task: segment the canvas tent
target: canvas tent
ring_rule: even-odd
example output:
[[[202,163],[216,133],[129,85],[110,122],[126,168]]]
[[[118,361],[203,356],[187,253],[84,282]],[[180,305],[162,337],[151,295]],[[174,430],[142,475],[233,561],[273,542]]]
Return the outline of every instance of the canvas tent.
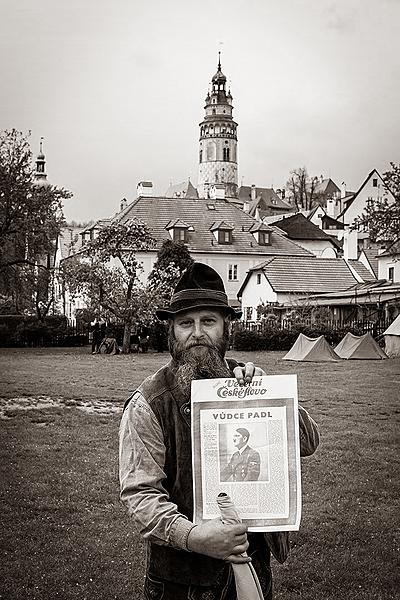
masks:
[[[346,359],[359,359],[363,360],[372,359],[384,359],[388,357],[383,350],[382,350],[369,332],[361,336],[357,336],[349,332],[348,332],[335,349],[336,354],[341,358]]]
[[[283,360],[318,362],[330,362],[339,360],[339,358],[329,344],[323,335],[322,335],[317,338],[310,338],[301,333],[300,333],[294,344],[287,354],[283,358]]]
[[[400,356],[400,313],[397,317],[385,331],[383,335],[384,335],[385,345],[385,349],[388,356],[393,357]]]

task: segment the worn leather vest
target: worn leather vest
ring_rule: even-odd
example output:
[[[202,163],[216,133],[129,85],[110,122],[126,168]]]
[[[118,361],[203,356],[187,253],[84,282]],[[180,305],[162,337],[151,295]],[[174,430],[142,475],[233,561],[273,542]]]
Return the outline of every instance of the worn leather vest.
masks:
[[[153,411],[162,429],[166,451],[164,468],[166,478],[163,484],[169,494],[170,500],[176,504],[180,513],[187,516],[189,520],[193,520],[193,501],[190,415],[191,409],[190,403],[182,396],[175,379],[171,362],[142,383],[138,390],[146,400]],[[203,555],[156,544],[150,542],[147,546],[147,567],[149,576],[188,585],[210,586],[217,582],[218,578],[226,562]],[[266,552],[266,563],[269,564],[269,546],[278,560],[282,562],[282,556],[277,557],[275,551],[281,549],[275,534],[248,534],[250,550],[258,548]],[[240,363],[228,358],[228,365],[231,370]]]

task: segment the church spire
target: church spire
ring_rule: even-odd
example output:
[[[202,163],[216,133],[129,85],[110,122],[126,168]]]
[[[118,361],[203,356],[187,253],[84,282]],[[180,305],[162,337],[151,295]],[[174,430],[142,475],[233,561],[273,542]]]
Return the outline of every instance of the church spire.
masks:
[[[48,184],[47,179],[47,175],[45,165],[46,167],[46,163],[45,156],[43,152],[43,137],[40,138],[39,153],[36,159],[36,169],[34,175],[36,184],[41,185]]]

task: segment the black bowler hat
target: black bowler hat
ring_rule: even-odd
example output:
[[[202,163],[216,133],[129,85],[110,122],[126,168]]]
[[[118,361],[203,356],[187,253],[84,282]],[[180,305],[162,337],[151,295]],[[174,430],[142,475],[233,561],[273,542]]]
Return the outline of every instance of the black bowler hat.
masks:
[[[157,317],[161,320],[166,320],[180,312],[197,308],[216,308],[222,309],[234,319],[240,319],[242,312],[239,310],[237,311],[228,304],[228,298],[225,292],[224,285],[222,279],[216,271],[207,265],[195,262],[185,270],[177,284],[169,306],[156,311]]]

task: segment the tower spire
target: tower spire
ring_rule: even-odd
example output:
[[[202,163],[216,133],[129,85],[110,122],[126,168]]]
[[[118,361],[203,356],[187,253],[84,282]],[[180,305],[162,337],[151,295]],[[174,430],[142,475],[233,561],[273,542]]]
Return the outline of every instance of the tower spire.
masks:
[[[34,174],[35,180],[36,185],[48,185],[47,179],[46,166],[46,161],[45,156],[43,152],[43,142],[44,138],[40,136],[39,153],[36,159],[36,169]]]
[[[237,124],[233,119],[232,113],[233,109],[232,100],[232,95],[226,91],[226,78],[221,69],[221,50],[218,54],[218,71],[212,78],[211,87],[205,99],[205,113],[204,118],[200,125],[199,160],[198,190],[200,197],[207,198],[212,189],[224,187],[225,191],[225,198],[236,198],[238,189],[237,158]]]

